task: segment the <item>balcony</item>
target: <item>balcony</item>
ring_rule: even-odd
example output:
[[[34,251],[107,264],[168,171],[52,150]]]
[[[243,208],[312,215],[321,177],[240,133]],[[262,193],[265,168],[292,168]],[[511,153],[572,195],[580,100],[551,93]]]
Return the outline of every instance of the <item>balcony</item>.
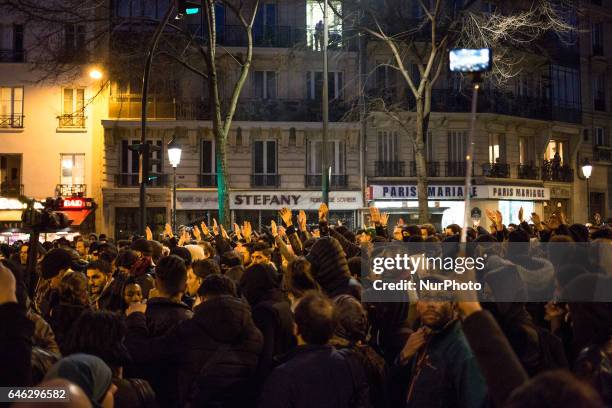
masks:
[[[429,177],[439,177],[440,175],[440,167],[439,162],[427,162],[426,165],[426,176]],[[410,173],[410,177],[417,177],[417,169],[416,162],[412,161],[411,164]]]
[[[267,100],[257,99],[243,99],[238,102],[234,120],[239,121],[283,121],[316,122],[322,120],[322,114],[320,100],[290,99],[271,99]],[[211,111],[209,101],[201,100],[181,100],[176,102],[176,120],[211,120]],[[351,104],[340,100],[331,100],[329,106],[329,122],[337,122],[343,120],[351,110]],[[139,112],[137,117],[141,117]]]
[[[0,49],[0,63],[20,63],[25,61],[25,52],[22,50],[4,49]]]
[[[510,168],[509,164],[503,163],[483,163],[482,166],[482,172],[483,176],[487,177],[496,178],[510,178]]]
[[[446,177],[466,177],[466,162],[445,162],[445,173]],[[472,176],[474,173],[474,169],[472,169]]]
[[[542,181],[565,182],[573,182],[574,178],[574,172],[572,168],[566,164],[562,165],[552,161],[544,160],[542,168]]]
[[[201,187],[217,187],[217,175],[215,174],[200,174],[198,177],[198,186]]]
[[[344,188],[348,187],[348,175],[344,174],[332,174],[330,178],[329,183],[330,187],[339,188]],[[316,175],[312,174],[306,174],[305,177],[305,187],[321,187],[322,183],[322,177],[320,174]]]
[[[280,174],[251,174],[251,187],[280,187]]]
[[[115,175],[115,183],[117,187],[139,187],[139,174],[122,173]],[[168,185],[168,175],[159,173],[150,173],[148,183],[147,181],[147,186],[152,187],[164,187]]]
[[[63,115],[57,117],[59,121],[59,128],[69,128],[67,129],[75,128],[80,129],[85,128],[86,121],[87,117],[80,115]]]
[[[0,196],[8,198],[17,198],[23,195],[24,188],[23,184],[19,184],[13,183],[5,182],[0,184]]]
[[[593,155],[593,160],[597,161],[606,162],[612,162],[612,148],[608,146],[602,145],[597,145],[599,146],[594,146]]]
[[[375,177],[404,177],[405,169],[405,161],[375,161]]]
[[[517,168],[517,174],[519,179],[537,180],[540,178],[539,169],[535,165],[531,164],[519,164]]]
[[[22,115],[0,115],[0,128],[23,128],[24,116]]]
[[[55,191],[55,195],[58,197],[86,197],[86,184],[57,184]]]
[[[120,94],[111,96],[109,102],[109,118],[126,119],[137,119],[141,118],[141,111],[142,107],[140,94]],[[147,116],[151,119],[176,119],[176,111],[174,98],[153,95],[148,98],[147,107]]]

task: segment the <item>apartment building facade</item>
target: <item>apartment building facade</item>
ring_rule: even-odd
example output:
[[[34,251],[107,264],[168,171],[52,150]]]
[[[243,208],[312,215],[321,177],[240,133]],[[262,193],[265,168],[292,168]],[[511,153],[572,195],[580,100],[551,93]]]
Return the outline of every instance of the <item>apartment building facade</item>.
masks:
[[[488,209],[501,211],[506,222],[518,223],[518,212],[521,207],[528,216],[532,211],[546,217],[561,209],[572,223],[592,221],[594,212],[600,214],[603,219],[610,216],[609,142],[606,135],[610,125],[609,102],[609,85],[604,81],[609,69],[603,37],[609,38],[610,22],[604,20],[610,5],[605,1],[586,3],[579,8],[592,10],[591,14],[576,16],[576,25],[580,28],[572,45],[564,46],[557,42],[550,43],[552,51],[545,60],[535,55],[524,60],[522,72],[501,89],[485,81],[480,88],[477,119],[474,137],[474,162],[471,213],[475,219],[484,218]],[[432,221],[438,225],[463,224],[465,205],[463,188],[466,165],[467,138],[470,125],[471,85],[467,79],[446,71],[436,84],[432,93],[432,113],[426,143],[427,172],[429,185],[429,204]],[[412,144],[409,136],[383,112],[373,113],[367,123],[366,152],[367,202],[389,211],[393,220],[400,217],[417,220],[416,167]],[[372,96],[410,105],[410,96],[406,96],[405,83],[383,63],[391,57],[379,44],[371,44],[368,63],[368,87]],[[589,181],[590,195],[581,167],[587,158],[595,165]],[[405,112],[404,123],[414,123],[414,113]],[[490,9],[490,2],[483,2],[481,7]]]
[[[36,26],[24,19],[7,14],[2,17],[0,23],[0,147],[0,240],[7,241],[21,230],[20,209],[24,205],[17,199],[21,196],[43,200],[48,197],[64,198],[61,207],[72,221],[73,231],[86,233],[95,229],[95,217],[94,210],[97,203],[96,184],[99,163],[95,160],[96,135],[101,141],[101,133],[95,131],[99,126],[98,112],[101,107],[94,97],[100,87],[100,80],[90,78],[91,65],[83,64],[70,75],[45,79],[44,72],[37,70],[32,62],[39,52]],[[64,56],[68,59],[84,57],[86,51],[82,46],[82,33],[78,34],[74,26],[68,25],[60,28],[63,45]]]

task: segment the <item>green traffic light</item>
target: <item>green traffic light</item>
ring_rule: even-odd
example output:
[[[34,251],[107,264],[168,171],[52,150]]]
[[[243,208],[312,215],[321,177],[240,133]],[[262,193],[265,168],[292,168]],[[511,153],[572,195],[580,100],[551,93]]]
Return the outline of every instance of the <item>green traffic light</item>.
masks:
[[[185,13],[185,14],[189,15],[198,14],[199,12],[199,7],[195,7],[191,8],[186,8]]]

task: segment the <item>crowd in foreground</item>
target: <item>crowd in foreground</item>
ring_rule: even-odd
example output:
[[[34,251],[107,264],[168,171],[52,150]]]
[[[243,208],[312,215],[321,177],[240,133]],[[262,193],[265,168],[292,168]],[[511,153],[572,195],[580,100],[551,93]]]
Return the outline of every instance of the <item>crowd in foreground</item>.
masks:
[[[388,214],[370,209],[371,228],[352,231],[341,225],[329,225],[327,206],[320,206],[318,226],[309,229],[304,212],[296,214],[285,208],[279,212],[283,225],[272,224],[263,231],[253,231],[249,222],[228,231],[216,223],[183,230],[175,236],[168,225],[164,239],[154,241],[149,229],[146,236],[114,242],[101,235],[37,244],[36,269],[28,270],[29,243],[0,247],[0,386],[66,387],[71,402],[56,404],[63,407],[403,407],[602,407],[612,405],[612,303],[559,301],[586,287],[610,288],[612,271],[602,266],[601,259],[568,254],[547,259],[536,247],[543,242],[577,243],[596,242],[609,252],[612,244],[612,224],[568,225],[560,213],[543,222],[536,214],[516,225],[504,225],[500,212],[488,212],[489,230],[477,224],[467,230],[467,239],[473,243],[530,242],[534,252],[510,259],[488,256],[486,273],[476,277],[488,287],[488,301],[455,301],[421,290],[417,299],[382,303],[361,303],[362,295],[372,288],[372,276],[362,276],[361,266],[376,242],[458,243],[462,228],[454,224],[439,232],[431,225],[405,225],[402,221],[391,230],[387,227]],[[509,284],[527,291],[534,288],[549,295],[550,303],[495,302]],[[434,281],[441,278],[433,274],[421,278]]]

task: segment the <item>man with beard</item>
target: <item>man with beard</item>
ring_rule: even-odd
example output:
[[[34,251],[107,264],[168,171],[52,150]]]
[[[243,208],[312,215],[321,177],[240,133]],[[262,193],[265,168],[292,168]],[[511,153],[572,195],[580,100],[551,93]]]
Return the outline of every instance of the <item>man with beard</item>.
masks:
[[[121,302],[120,293],[115,288],[111,265],[107,262],[102,260],[97,260],[90,263],[87,267],[87,273],[88,285],[90,296],[90,303],[93,308],[97,310],[104,309],[114,311],[121,309]]]
[[[487,389],[485,382],[465,337],[448,293],[428,291],[421,291],[419,300],[415,306],[422,326],[409,337],[398,358],[399,365],[409,368],[409,380],[403,383],[409,387],[402,390],[402,407],[480,407],[484,405]],[[431,283],[443,281],[434,277],[425,278]]]

